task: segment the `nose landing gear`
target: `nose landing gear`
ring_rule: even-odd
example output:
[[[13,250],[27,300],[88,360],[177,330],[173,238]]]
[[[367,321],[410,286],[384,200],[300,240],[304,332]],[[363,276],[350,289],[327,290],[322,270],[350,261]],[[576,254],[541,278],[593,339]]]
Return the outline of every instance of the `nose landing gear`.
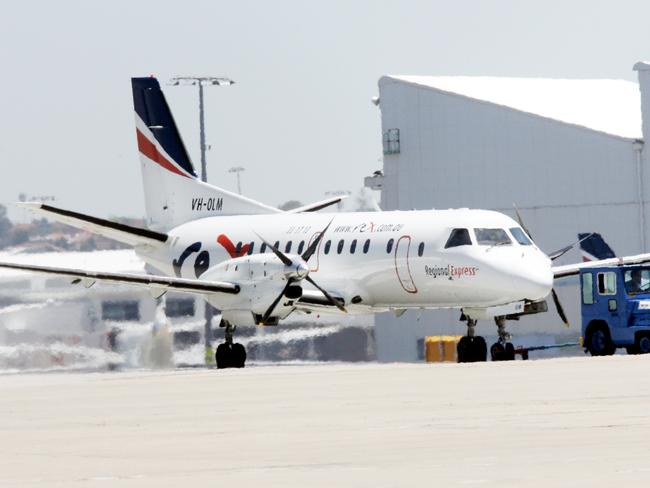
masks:
[[[236,326],[227,321],[222,319],[220,326],[225,328],[225,342],[218,346],[215,354],[216,364],[218,369],[233,368],[244,368],[247,356],[246,351],[243,345],[239,343],[233,343],[233,338]]]

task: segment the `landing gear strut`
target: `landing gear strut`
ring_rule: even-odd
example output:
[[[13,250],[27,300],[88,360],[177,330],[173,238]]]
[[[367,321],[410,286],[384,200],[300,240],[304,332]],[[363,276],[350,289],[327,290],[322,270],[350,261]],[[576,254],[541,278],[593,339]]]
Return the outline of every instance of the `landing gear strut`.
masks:
[[[500,317],[495,317],[495,324],[497,325],[499,338],[497,342],[492,345],[490,349],[491,357],[492,361],[506,361],[515,359],[515,349],[512,343],[510,342],[511,336],[506,330],[506,318],[502,316]]]
[[[457,359],[459,363],[470,362],[484,362],[487,358],[487,347],[484,338],[480,336],[475,336],[475,329],[477,321],[467,317],[467,335],[461,338],[457,345]]]
[[[219,326],[225,328],[225,342],[218,346],[215,354],[216,364],[218,369],[231,368],[244,368],[247,356],[246,351],[243,345],[239,343],[233,343],[233,336],[236,329],[236,326],[227,321],[222,319],[222,320]]]

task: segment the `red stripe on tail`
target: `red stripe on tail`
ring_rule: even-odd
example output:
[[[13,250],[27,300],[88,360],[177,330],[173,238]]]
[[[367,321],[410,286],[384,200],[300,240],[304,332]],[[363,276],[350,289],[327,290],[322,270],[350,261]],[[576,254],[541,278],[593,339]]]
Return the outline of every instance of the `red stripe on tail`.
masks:
[[[170,162],[159,152],[154,144],[138,129],[136,128],[138,148],[141,153],[164,168],[172,172],[185,177],[189,177],[187,174],[180,170]]]

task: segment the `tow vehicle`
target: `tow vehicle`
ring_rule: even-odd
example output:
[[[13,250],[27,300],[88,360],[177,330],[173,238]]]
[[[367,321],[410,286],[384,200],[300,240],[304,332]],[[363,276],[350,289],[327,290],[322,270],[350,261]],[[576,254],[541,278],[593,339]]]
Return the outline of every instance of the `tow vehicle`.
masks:
[[[589,268],[581,270],[582,333],[584,349],[593,356],[601,356],[614,354],[617,348],[625,348],[629,354],[645,354],[650,352],[650,266],[638,265],[621,265]]]

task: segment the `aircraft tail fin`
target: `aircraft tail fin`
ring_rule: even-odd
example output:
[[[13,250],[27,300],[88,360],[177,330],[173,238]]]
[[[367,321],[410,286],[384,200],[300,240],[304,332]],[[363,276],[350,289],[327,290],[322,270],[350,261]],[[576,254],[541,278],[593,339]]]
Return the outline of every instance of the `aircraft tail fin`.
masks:
[[[580,244],[583,261],[586,262],[612,258],[616,257],[614,252],[599,233],[593,233],[589,238],[587,233],[578,233],[579,239],[584,239]]]
[[[164,95],[156,78],[132,78],[132,87],[136,124],[136,135],[141,164],[148,224],[151,228],[166,230],[186,222],[207,216],[226,215],[277,213],[282,211],[275,208],[200,181],[193,166]]]

